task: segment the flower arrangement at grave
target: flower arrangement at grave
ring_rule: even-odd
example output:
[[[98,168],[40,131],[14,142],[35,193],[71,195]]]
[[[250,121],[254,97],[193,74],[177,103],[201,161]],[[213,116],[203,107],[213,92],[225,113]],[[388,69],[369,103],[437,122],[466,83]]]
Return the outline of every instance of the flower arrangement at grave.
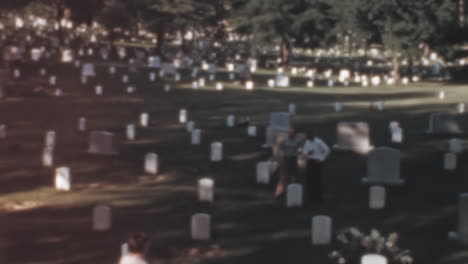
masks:
[[[399,237],[397,233],[392,233],[385,237],[377,230],[373,229],[367,234],[354,227],[352,227],[344,230],[337,235],[334,244],[335,249],[328,255],[333,264],[359,264],[363,255],[370,254],[378,254],[387,258],[388,264],[413,264],[414,260],[409,250],[399,248],[398,243]]]

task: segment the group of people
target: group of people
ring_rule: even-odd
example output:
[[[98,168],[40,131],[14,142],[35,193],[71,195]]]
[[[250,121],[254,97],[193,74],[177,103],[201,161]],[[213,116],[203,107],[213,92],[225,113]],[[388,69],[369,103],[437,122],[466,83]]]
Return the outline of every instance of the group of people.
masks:
[[[322,139],[315,137],[312,139],[306,139],[297,136],[294,129],[289,129],[287,138],[280,143],[281,156],[280,159],[280,176],[275,193],[275,197],[278,198],[284,194],[286,186],[290,183],[297,181],[299,174],[299,162],[306,160],[305,172],[305,189],[310,203],[319,203],[323,201],[322,175],[323,165],[324,162],[330,154],[330,149]]]

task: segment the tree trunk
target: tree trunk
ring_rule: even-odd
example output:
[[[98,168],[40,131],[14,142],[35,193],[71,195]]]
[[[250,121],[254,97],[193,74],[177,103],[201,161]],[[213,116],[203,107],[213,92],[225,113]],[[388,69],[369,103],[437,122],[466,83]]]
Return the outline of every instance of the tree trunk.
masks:
[[[163,26],[159,27],[156,33],[157,38],[157,42],[155,50],[158,56],[159,56],[163,59],[165,59],[165,57],[163,53],[163,49],[165,42],[165,31]]]
[[[396,83],[400,78],[400,65],[397,57],[395,56],[393,59],[393,67],[392,74],[394,78],[395,82]]]
[[[287,37],[283,37],[282,40],[280,48],[280,54],[281,64],[282,66],[287,65],[287,64],[289,60],[289,56],[291,52],[291,45]]]

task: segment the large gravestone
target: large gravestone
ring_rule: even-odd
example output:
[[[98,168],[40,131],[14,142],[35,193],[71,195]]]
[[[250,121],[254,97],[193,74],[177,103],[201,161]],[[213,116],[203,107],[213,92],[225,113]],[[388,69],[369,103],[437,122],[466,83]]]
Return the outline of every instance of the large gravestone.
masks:
[[[118,142],[116,137],[113,133],[102,131],[94,131],[90,133],[88,153],[92,154],[109,155],[113,155],[118,154]]]
[[[429,122],[429,127],[427,131],[425,131],[429,134],[443,134],[441,135],[448,134],[460,134],[463,132],[455,118],[455,115],[453,115],[449,113],[444,112],[441,112],[437,113],[433,113],[430,115]]]
[[[367,178],[362,179],[364,183],[377,184],[399,185],[405,183],[400,177],[400,170],[401,154],[399,150],[394,149],[386,147],[379,147],[370,152],[367,159]]]
[[[332,148],[337,149],[351,151],[355,152],[359,154],[366,154],[370,152],[373,148],[370,143],[370,130],[368,124],[364,122],[340,122],[337,127],[337,143]]]
[[[272,112],[274,113],[270,113],[270,121],[268,126],[266,130],[266,143],[262,146],[268,148],[273,147],[274,143],[275,143],[275,139],[278,134],[285,133],[292,127],[292,116],[290,113],[286,112]]]

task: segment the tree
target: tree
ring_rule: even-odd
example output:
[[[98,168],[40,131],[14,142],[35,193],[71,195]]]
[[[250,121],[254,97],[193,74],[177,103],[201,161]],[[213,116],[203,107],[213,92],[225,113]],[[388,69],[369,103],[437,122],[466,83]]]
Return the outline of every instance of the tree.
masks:
[[[393,75],[397,80],[399,77],[399,60],[403,57],[412,58],[416,56],[420,56],[422,52],[420,45],[426,43],[442,43],[445,41],[438,41],[439,36],[443,35],[442,29],[453,20],[457,20],[457,18],[452,0],[415,0],[411,1],[397,0],[362,0],[357,15],[360,28],[368,33],[368,38],[371,42],[383,44],[386,50],[390,51],[393,63]]]
[[[332,24],[328,12],[329,6],[326,1],[316,0],[253,0],[242,3],[239,11],[235,13],[232,22],[236,28],[238,33],[248,35],[253,45],[258,47],[262,47],[266,45],[278,45],[280,48],[280,58],[282,64],[287,64],[293,47],[295,44],[303,46],[307,45],[311,46],[315,46],[319,44],[321,39],[324,39],[329,30],[329,26]]]

